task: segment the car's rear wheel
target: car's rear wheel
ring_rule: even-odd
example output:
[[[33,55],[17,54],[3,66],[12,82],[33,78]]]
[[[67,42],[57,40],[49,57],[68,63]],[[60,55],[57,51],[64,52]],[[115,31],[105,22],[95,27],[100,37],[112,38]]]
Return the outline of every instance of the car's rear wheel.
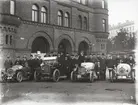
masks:
[[[16,79],[18,82],[22,82],[23,80],[23,75],[21,71],[19,71],[18,73],[17,71]]]
[[[91,83],[94,82],[94,74],[95,73],[91,72],[89,78]]]
[[[71,75],[71,81],[74,82],[77,80],[77,76],[74,70],[73,72],[72,70]]]
[[[60,77],[60,71],[57,69],[55,69],[53,73],[53,80],[54,82],[58,82]]]
[[[36,81],[40,81],[41,80],[41,76],[39,72],[35,71],[34,74],[34,80]]]

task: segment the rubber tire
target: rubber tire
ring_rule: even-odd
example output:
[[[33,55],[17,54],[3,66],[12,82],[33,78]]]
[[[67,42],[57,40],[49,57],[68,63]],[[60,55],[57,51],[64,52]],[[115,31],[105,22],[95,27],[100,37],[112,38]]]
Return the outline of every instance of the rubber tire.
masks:
[[[111,70],[109,75],[110,75],[109,79],[110,77],[110,82],[114,83],[112,82],[114,82],[113,75],[113,70],[112,72]]]
[[[21,71],[19,71],[18,73],[17,71],[16,79],[18,82],[22,82],[23,80],[23,75]]]
[[[57,69],[55,69],[53,73],[53,80],[54,82],[58,82],[60,77],[60,71]],[[54,77],[56,76],[56,73],[58,73],[58,78]]]
[[[133,70],[131,74],[132,79],[132,83],[136,82],[135,81],[135,72]]]
[[[5,82],[3,83],[7,82],[7,75],[5,74],[3,74],[2,78],[2,82]]]
[[[35,71],[34,74],[34,79],[36,82],[41,80],[41,77],[37,77],[36,75],[37,71]]]
[[[94,73],[92,73],[94,72],[90,73],[89,80],[92,84],[94,81]]]
[[[77,76],[76,76],[74,71],[71,72],[71,77],[70,77],[72,82],[78,81],[77,80]]]

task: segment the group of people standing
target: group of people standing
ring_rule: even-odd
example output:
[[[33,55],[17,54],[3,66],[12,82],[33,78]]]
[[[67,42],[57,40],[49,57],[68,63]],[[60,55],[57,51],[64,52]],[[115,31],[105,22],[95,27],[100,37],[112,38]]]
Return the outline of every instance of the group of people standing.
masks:
[[[71,56],[67,53],[66,55],[62,53],[58,55],[58,62],[62,64],[63,65],[65,69],[64,70],[68,69],[69,68],[73,68],[76,64],[79,66],[80,66],[82,62],[91,62],[95,64],[95,70],[97,75],[98,75],[97,72],[101,73],[100,74],[101,80],[105,80],[106,78],[106,69],[111,68],[118,67],[116,66],[120,63],[126,63],[130,65],[132,68],[135,64],[135,61],[133,56],[131,55],[124,55],[122,56],[118,55],[114,55],[96,54],[84,55],[84,54],[82,51],[80,54],[72,55]],[[70,69],[72,70],[74,69]]]
[[[133,56],[131,55],[127,56],[125,55],[122,57],[120,57],[120,55],[115,56],[102,54],[100,55],[101,54],[96,54],[84,55],[84,52],[80,52],[80,54],[77,54],[71,55],[67,53],[65,54],[61,52],[56,55],[53,56],[57,56],[57,61],[62,65],[63,69],[63,70],[67,71],[68,68],[71,71],[67,72],[68,74],[69,75],[73,69],[72,68],[77,64],[79,66],[80,66],[82,62],[90,62],[95,63],[96,66],[95,67],[96,72],[100,72],[101,77],[103,77],[100,79],[105,80],[106,78],[106,69],[110,68],[114,68],[115,67],[120,63],[126,63],[130,65],[131,67],[134,66],[135,62]],[[14,65],[18,65],[27,66],[31,68],[31,71],[33,75],[34,73],[35,68],[40,67],[40,66],[42,62],[41,56],[35,55],[35,57],[34,58],[31,54],[29,59],[25,56],[24,55],[22,59],[19,55],[16,59],[14,63],[13,62],[9,56],[7,58],[4,63],[4,66],[6,70]],[[46,55],[45,57],[47,57]],[[33,77],[32,78],[33,80]]]

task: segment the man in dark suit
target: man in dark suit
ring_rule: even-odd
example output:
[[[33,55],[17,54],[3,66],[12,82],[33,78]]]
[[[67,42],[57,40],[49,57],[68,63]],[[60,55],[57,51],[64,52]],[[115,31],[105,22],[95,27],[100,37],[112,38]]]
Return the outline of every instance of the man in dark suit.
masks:
[[[129,62],[128,61],[127,55],[124,55],[122,62],[125,63]]]
[[[106,78],[106,60],[104,54],[102,54],[100,61],[100,66],[101,76],[104,81]]]
[[[7,71],[8,68],[9,70],[10,66],[11,68],[13,64],[12,61],[9,56],[8,56],[4,63],[5,70]]]
[[[33,80],[34,78],[34,74],[33,61],[33,55],[30,55],[30,59],[26,62],[28,62],[28,65],[31,69],[31,75],[30,79]]]
[[[78,59],[79,65],[80,66],[82,62],[86,61],[85,60],[84,52],[81,52]]]
[[[22,65],[22,60],[21,62],[20,56],[17,56],[16,61],[15,59],[14,65]]]

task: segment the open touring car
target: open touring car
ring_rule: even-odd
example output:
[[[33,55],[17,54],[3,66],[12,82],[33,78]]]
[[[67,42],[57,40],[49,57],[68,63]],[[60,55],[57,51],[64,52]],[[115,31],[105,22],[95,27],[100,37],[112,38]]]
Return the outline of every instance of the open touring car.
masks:
[[[71,73],[71,81],[75,81],[83,79],[87,79],[91,82],[93,82],[96,77],[95,70],[94,71],[95,65],[96,64],[89,62],[84,62],[83,64],[82,62],[80,68],[77,64],[76,66],[72,72]]]
[[[59,81],[60,78],[66,78],[68,73],[69,73],[69,70],[67,69],[65,70],[62,65],[57,62],[57,57],[47,57],[43,58],[43,64],[42,62],[41,67],[37,68],[34,73],[34,77],[35,81],[39,81],[43,79],[52,80],[55,82]]]
[[[114,82],[115,80],[122,79],[127,79],[132,81],[133,83],[135,80],[135,69],[128,64],[124,63],[120,63],[115,69],[111,69],[111,71],[109,73],[109,77],[111,82]]]

